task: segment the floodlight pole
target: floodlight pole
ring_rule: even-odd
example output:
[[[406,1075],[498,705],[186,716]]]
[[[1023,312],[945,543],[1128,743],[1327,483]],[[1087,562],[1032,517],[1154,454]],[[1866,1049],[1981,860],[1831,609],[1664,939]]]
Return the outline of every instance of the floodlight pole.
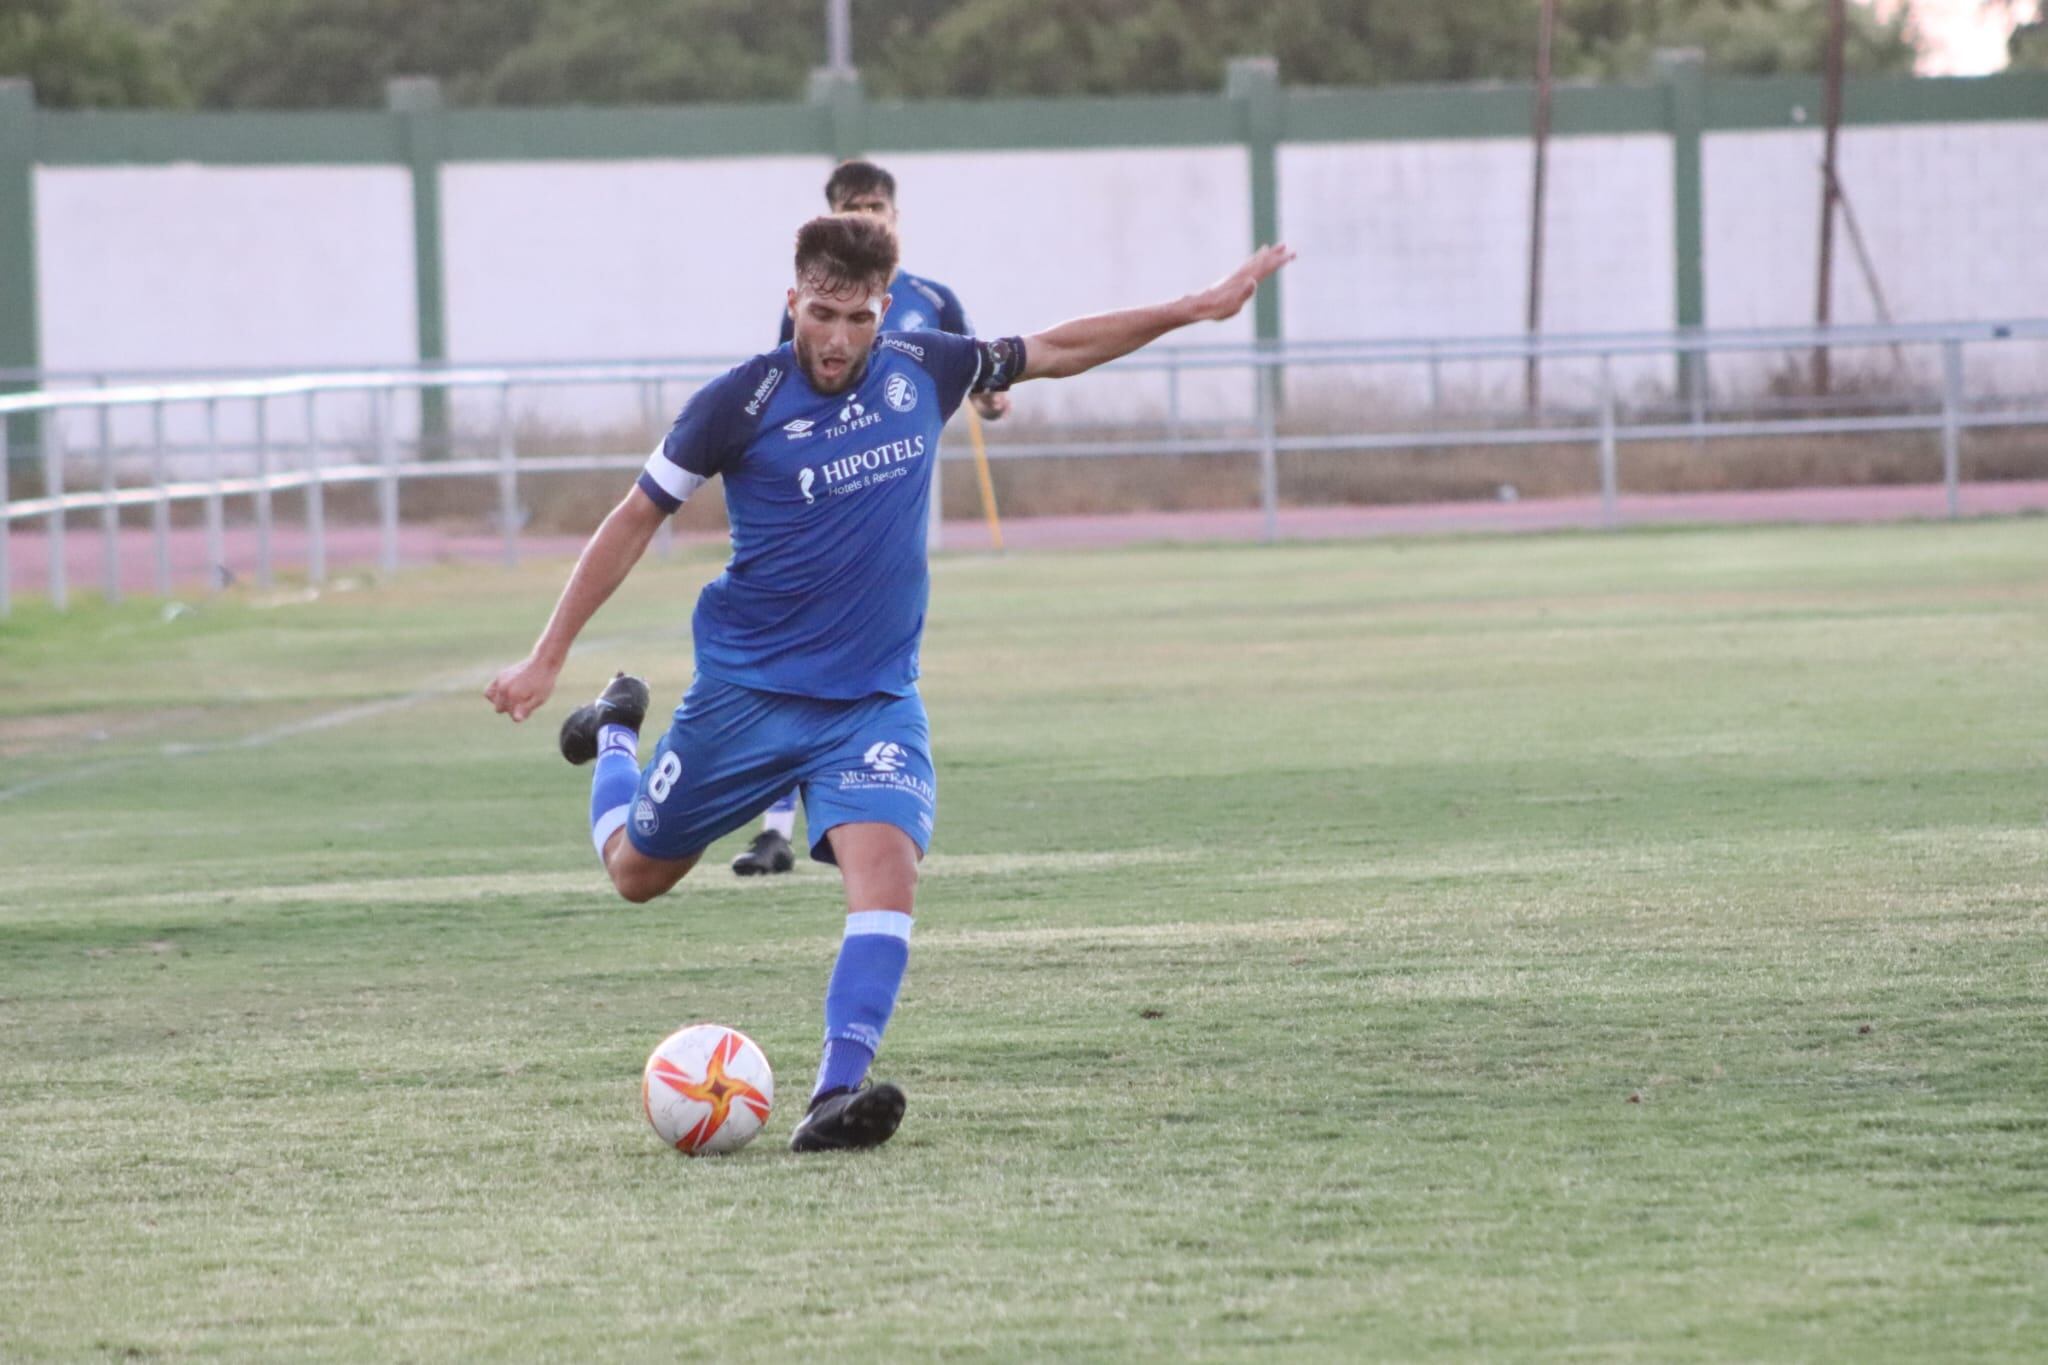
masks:
[[[1534,160],[1526,328],[1533,345],[1525,361],[1525,403],[1532,414],[1540,407],[1540,369],[1533,342],[1541,329],[1541,315],[1547,179],[1547,151],[1551,125],[1553,36],[1556,22],[1557,0],[1543,0],[1539,24],[1534,122]]]
[[[1843,63],[1846,34],[1845,0],[1829,0],[1828,31],[1824,59],[1824,146],[1815,321],[1817,328],[1827,329],[1831,320],[1832,242],[1835,211],[1839,196],[1837,173],[1837,144],[1842,112]],[[1813,386],[1817,394],[1826,394],[1830,386],[1829,350],[1824,344],[1815,348],[1812,370]]]
[[[852,51],[851,0],[827,0],[828,68],[838,74],[850,74],[853,69]]]

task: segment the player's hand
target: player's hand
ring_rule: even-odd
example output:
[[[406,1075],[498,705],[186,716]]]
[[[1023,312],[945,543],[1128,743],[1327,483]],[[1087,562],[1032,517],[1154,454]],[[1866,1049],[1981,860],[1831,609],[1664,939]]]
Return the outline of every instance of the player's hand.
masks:
[[[1221,321],[1236,315],[1253,296],[1260,283],[1296,258],[1296,253],[1283,243],[1262,247],[1229,275],[1190,298],[1193,320]]]
[[[972,401],[981,418],[987,421],[998,421],[1011,410],[1011,402],[1008,393],[992,392],[973,394]]]
[[[484,696],[499,714],[508,714],[514,722],[522,722],[547,701],[553,691],[560,667],[529,657],[502,670],[485,689]]]

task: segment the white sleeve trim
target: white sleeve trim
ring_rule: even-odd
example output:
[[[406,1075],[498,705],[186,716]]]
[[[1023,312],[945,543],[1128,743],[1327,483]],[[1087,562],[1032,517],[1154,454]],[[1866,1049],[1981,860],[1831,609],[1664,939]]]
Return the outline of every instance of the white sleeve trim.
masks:
[[[908,913],[891,910],[869,910],[849,913],[846,919],[845,937],[850,938],[863,935],[877,935],[891,937],[907,942],[911,936],[912,916]]]
[[[663,491],[680,503],[685,501],[707,481],[703,476],[695,474],[676,465],[667,458],[664,446],[657,446],[647,460],[644,471]]]

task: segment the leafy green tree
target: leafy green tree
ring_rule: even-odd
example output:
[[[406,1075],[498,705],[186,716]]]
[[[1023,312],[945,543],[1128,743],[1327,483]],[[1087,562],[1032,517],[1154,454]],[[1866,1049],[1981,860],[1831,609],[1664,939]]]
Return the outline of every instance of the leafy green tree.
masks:
[[[391,75],[435,75],[456,103],[517,105],[797,99],[809,70],[824,60],[824,0],[0,0],[0,56],[36,74],[47,99],[76,103],[177,102],[180,84],[205,106],[227,108],[377,107]],[[1215,91],[1231,56],[1271,53],[1291,86],[1528,79],[1533,67],[1536,19],[1532,0],[854,0],[855,54],[869,92],[882,98]],[[1715,73],[1746,76],[1820,70],[1827,0],[1563,0],[1555,66],[1562,79],[1643,79],[1657,47],[1701,47]],[[1881,23],[1866,4],[1851,3],[1848,62],[1851,72],[1907,71],[1915,54],[1905,15]],[[156,33],[167,33],[181,81],[149,62]]]
[[[174,20],[172,41],[182,68],[201,103],[209,107],[320,108],[381,106],[387,80],[397,75],[427,75],[458,85],[525,39],[540,18],[543,0],[207,0]]]
[[[0,0],[0,76],[27,77],[34,85],[38,102],[48,108],[180,105],[186,96],[159,44],[133,26],[104,12],[94,0]]]
[[[2033,19],[2016,24],[2008,39],[2007,49],[2010,68],[2015,70],[2048,71],[2048,4],[2042,4],[2035,9]]]
[[[818,0],[550,0],[526,39],[456,84],[457,98],[492,104],[595,104],[783,100],[802,96],[809,70],[821,62],[822,7]]]
[[[885,26],[882,45],[860,44],[863,68],[877,92],[911,95],[1058,94],[1214,90],[1232,55],[1263,52],[1277,57],[1283,81],[1294,86],[1528,79],[1534,65],[1535,8],[1524,0],[1044,0],[1025,6],[1009,0],[967,0],[945,7],[928,27]],[[1564,0],[1555,61],[1563,78],[1632,79],[1647,75],[1655,49],[1672,46],[1701,47],[1718,74],[1760,75],[1820,70],[1826,29],[1826,0]],[[1850,5],[1847,64],[1853,72],[1909,71],[1915,52],[1904,15],[1882,23],[1863,5]]]
[[[1824,64],[1829,0],[1566,0],[1560,24],[1560,70],[1575,76],[1614,79],[1639,75],[1646,70],[1654,49],[1661,47],[1696,47],[1706,52],[1709,70],[1725,75],[1756,76],[1819,72]],[[1852,74],[1909,73],[1917,53],[1909,18],[1903,7],[1889,20],[1880,20],[1869,6],[1851,1],[1846,7],[1845,68]]]

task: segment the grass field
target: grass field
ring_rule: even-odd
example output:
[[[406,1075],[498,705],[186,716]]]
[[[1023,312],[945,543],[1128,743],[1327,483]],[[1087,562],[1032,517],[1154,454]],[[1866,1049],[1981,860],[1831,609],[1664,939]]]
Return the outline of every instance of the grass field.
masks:
[[[553,756],[554,721],[618,665],[675,694],[688,676],[681,622],[711,559],[648,566],[594,625],[554,707],[523,729],[491,716],[474,692],[535,630],[564,568],[428,571],[320,599],[226,600],[167,621],[151,604],[17,615],[0,634],[0,1359],[351,1359],[2041,1359],[2048,1324],[2048,528],[2029,523],[1723,531],[946,559],[925,654],[942,796],[908,985],[880,1066],[913,1100],[899,1140],[870,1156],[795,1159],[783,1147],[811,1073],[840,903],[822,868],[760,885],[711,868],[647,907],[609,899],[584,836],[585,781]],[[639,1064],[668,1029],[705,1018],[747,1029],[780,1067],[782,1101],[765,1137],[735,1158],[690,1163],[656,1144],[637,1113]]]

